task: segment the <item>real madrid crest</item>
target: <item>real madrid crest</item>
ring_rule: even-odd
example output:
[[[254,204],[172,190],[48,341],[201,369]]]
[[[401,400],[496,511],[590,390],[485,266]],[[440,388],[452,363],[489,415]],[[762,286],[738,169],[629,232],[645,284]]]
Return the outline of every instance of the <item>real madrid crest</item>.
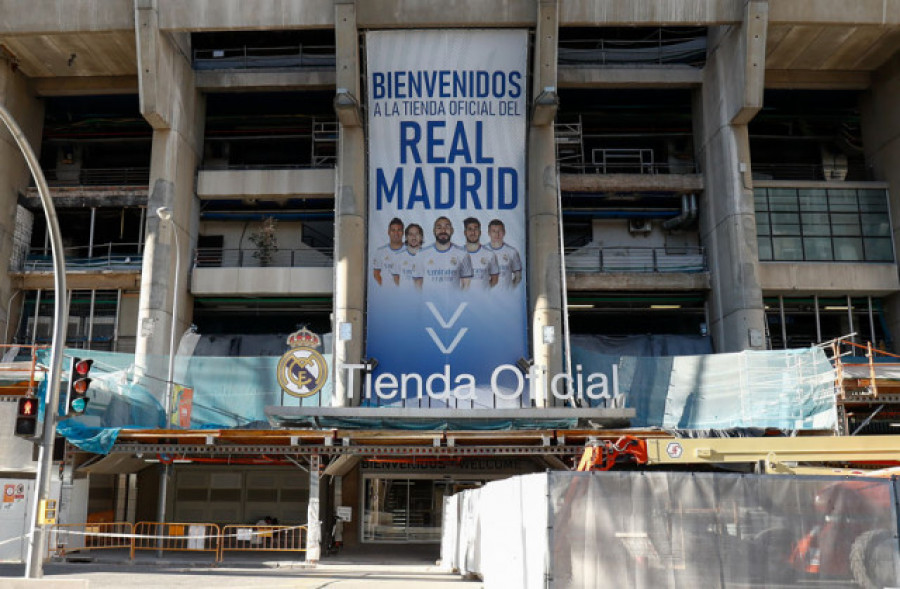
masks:
[[[320,391],[326,382],[328,375],[328,368],[324,357],[317,350],[321,343],[320,337],[304,327],[289,336],[287,342],[291,349],[282,356],[277,366],[277,380],[284,391],[290,395],[301,398],[312,396]]]

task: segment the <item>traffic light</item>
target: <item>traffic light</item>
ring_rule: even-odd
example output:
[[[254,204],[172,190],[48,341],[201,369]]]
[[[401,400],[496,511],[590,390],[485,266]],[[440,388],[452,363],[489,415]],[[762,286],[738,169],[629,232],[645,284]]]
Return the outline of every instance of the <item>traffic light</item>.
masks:
[[[94,360],[87,359],[83,359],[75,357],[72,361],[69,383],[67,415],[79,415],[84,413],[89,400],[85,397],[91,381],[88,375]]]
[[[29,438],[37,436],[38,403],[38,399],[34,397],[23,397],[18,400],[18,407],[15,425],[15,435]]]

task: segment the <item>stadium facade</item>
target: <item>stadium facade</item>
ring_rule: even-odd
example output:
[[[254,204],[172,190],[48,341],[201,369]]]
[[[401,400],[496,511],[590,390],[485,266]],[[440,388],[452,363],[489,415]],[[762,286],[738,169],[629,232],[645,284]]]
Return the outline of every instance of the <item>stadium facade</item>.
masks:
[[[163,477],[166,520],[242,523],[269,515],[285,522],[305,522],[310,497],[322,499],[324,515],[343,505],[353,507],[345,542],[417,542],[438,540],[441,496],[497,477],[567,466],[558,458],[589,437],[585,420],[609,432],[630,416],[610,405],[572,403],[552,388],[573,374],[572,341],[595,341],[611,354],[681,355],[801,348],[850,334],[892,352],[900,325],[900,296],[895,239],[900,173],[900,8],[891,0],[840,2],[785,0],[464,0],[459,2],[224,0],[8,0],[0,2],[0,96],[38,152],[59,213],[68,261],[68,349],[130,355],[151,394],[163,399],[173,326],[182,358],[282,357],[274,373],[282,389],[267,406],[264,425],[248,417],[238,429],[203,430],[194,423],[121,435],[118,450],[101,460],[70,446],[61,465],[74,514],[107,514],[115,520],[154,521]],[[0,158],[0,317],[7,344],[48,343],[54,298],[47,227],[27,165],[4,130]],[[26,442],[16,439],[2,466],[5,477],[29,479]],[[435,449],[429,459],[391,458],[391,451],[424,441]],[[553,420],[572,420],[568,440],[549,436]],[[500,433],[500,421],[544,424]],[[411,256],[409,232],[415,224],[422,249]],[[615,386],[612,371],[584,384]],[[374,448],[359,454],[336,450],[353,445]],[[866,423],[889,429],[891,416]]]

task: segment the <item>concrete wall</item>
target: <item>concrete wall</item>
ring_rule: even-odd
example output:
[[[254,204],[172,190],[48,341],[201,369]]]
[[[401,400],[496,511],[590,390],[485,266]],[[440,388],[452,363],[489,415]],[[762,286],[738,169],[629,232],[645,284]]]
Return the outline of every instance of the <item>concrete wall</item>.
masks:
[[[221,198],[271,198],[303,196],[322,196],[333,197],[335,186],[335,173],[333,169],[277,169],[275,170],[202,170],[198,172],[197,195],[200,199]]]
[[[31,175],[17,144],[4,125],[0,123],[0,276],[8,276],[13,248],[18,195],[26,192]],[[40,155],[40,140],[44,114],[43,103],[36,98],[26,78],[4,61],[0,61],[0,101],[21,129],[36,155]],[[8,326],[8,322],[7,311],[11,298],[14,294],[10,280],[0,280],[0,329],[4,334],[14,332],[14,328]]]
[[[745,4],[744,22],[739,26],[720,27],[711,32],[709,55],[702,89],[695,93],[694,123],[700,163],[705,177],[705,191],[699,203],[701,241],[707,249],[712,283],[709,300],[710,314],[710,330],[717,353],[764,348],[765,317],[758,273],[759,268],[747,129],[746,124],[762,104],[767,3],[754,0]]]
[[[861,97],[861,114],[863,139],[866,150],[866,160],[872,164],[877,178],[887,182],[891,215],[891,225],[895,248],[895,259],[898,254],[897,247],[900,242],[900,110],[897,98],[900,94],[900,51],[889,62],[874,74],[872,89]],[[890,332],[896,334],[900,333],[900,294],[894,294],[887,299],[886,310]],[[895,267],[892,278],[896,280],[897,276]]]
[[[767,296],[772,295],[795,295],[799,294],[838,295],[843,296],[849,293],[860,295],[884,296],[900,289],[896,264],[836,263],[810,263],[762,262],[759,268],[760,283]]]
[[[333,289],[333,268],[257,268],[194,268],[192,272],[192,291],[195,296],[295,296],[330,295]]]

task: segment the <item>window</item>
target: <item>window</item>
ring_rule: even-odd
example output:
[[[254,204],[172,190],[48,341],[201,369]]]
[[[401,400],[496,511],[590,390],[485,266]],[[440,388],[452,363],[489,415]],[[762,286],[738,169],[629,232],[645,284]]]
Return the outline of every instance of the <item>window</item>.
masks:
[[[761,261],[813,261],[894,262],[886,190],[849,189],[759,188],[754,191],[759,257]]]

